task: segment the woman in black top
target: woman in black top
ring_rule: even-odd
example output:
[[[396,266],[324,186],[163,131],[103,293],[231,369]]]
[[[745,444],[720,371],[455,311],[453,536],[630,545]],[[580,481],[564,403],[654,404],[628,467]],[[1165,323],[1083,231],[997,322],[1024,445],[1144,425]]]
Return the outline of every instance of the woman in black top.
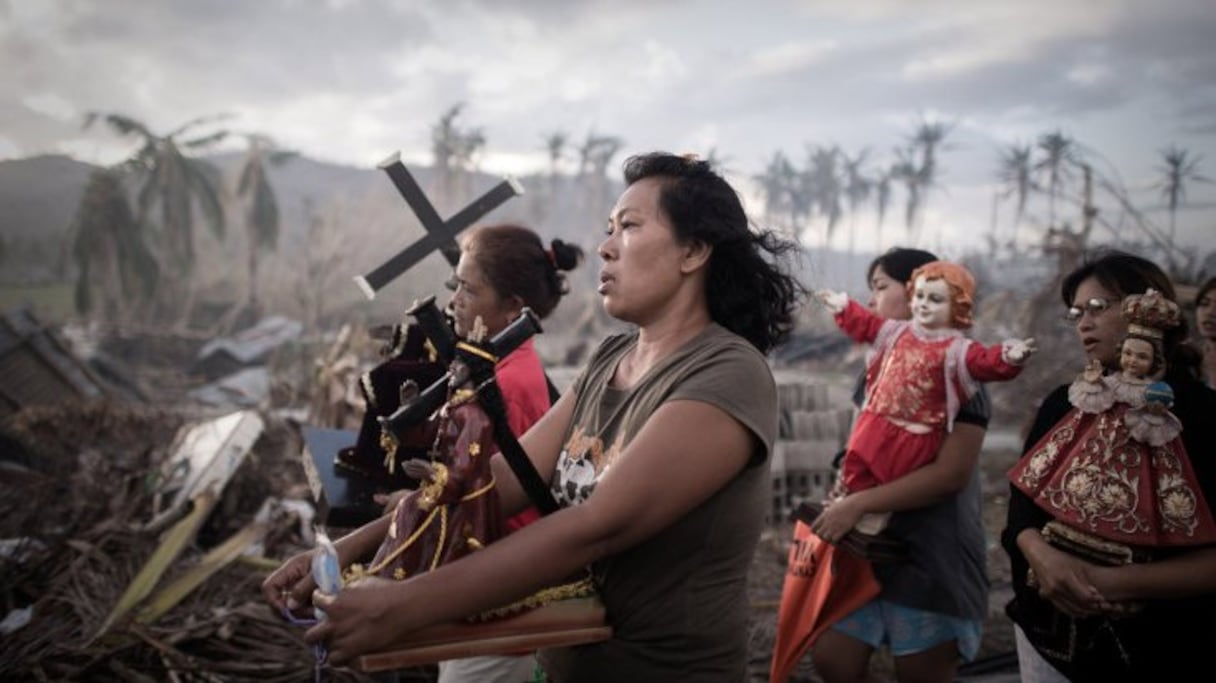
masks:
[[[1040,532],[1051,516],[1011,485],[1007,523],[1001,541],[1011,560],[1014,597],[1006,609],[1019,632],[1019,657],[1023,681],[1059,680],[1057,673],[1071,680],[1172,680],[1183,672],[1208,666],[1216,639],[1216,546],[1159,552],[1153,562],[1107,567],[1090,563],[1048,545]],[[1128,331],[1119,306],[1125,296],[1155,289],[1174,299],[1174,287],[1159,267],[1141,257],[1119,252],[1107,252],[1079,267],[1063,280],[1062,298],[1087,356],[1112,371],[1118,364],[1118,344]],[[1164,344],[1169,366],[1165,379],[1175,392],[1173,411],[1183,425],[1182,438],[1205,499],[1216,502],[1216,432],[1209,423],[1216,415],[1216,394],[1202,385],[1195,374],[1197,355],[1185,342],[1185,325],[1166,334]],[[1072,408],[1066,384],[1055,389],[1041,404],[1025,444],[1025,454]],[[1035,588],[1027,584],[1028,569],[1034,569]]]

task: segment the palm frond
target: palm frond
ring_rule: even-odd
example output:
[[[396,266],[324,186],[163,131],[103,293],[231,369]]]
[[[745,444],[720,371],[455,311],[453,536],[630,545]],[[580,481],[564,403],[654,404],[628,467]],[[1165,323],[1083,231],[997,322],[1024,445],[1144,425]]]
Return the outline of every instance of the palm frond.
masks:
[[[120,114],[107,114],[91,111],[86,115],[85,122],[86,127],[90,126],[99,119],[103,120],[112,128],[121,135],[136,133],[147,138],[154,138],[155,136],[144,124],[133,118]]]
[[[189,149],[198,149],[212,146],[228,137],[229,132],[225,130],[220,130],[209,134],[180,143],[180,146]]]
[[[204,115],[187,121],[163,137],[171,139],[181,134],[190,128],[206,124],[227,120],[233,118],[235,114],[224,112],[219,113]]]

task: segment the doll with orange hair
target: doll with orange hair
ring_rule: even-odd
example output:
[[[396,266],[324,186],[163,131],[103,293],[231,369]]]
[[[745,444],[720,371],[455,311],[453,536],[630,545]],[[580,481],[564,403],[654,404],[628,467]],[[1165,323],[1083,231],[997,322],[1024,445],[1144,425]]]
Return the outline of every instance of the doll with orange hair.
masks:
[[[971,327],[975,282],[969,270],[953,262],[933,261],[914,270],[909,284],[912,320],[883,319],[840,291],[818,290],[814,296],[833,312],[838,326],[857,342],[874,344],[867,357],[865,399],[849,439],[842,463],[840,484],[850,493],[887,483],[933,460],[959,409],[978,389],[981,382],[1007,381],[1019,375],[1022,365],[1036,350],[1033,339],[1012,339],[986,347],[966,337],[963,331]]]

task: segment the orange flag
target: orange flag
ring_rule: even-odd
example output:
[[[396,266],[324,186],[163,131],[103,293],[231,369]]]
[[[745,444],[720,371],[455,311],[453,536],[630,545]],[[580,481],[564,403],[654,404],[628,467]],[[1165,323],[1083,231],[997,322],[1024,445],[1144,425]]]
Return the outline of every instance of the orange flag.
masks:
[[[881,590],[868,561],[823,541],[804,523],[800,521],[795,524],[793,544],[790,551],[778,614],[778,621],[770,674],[770,683],[783,683],[802,657],[826,628],[876,597]]]

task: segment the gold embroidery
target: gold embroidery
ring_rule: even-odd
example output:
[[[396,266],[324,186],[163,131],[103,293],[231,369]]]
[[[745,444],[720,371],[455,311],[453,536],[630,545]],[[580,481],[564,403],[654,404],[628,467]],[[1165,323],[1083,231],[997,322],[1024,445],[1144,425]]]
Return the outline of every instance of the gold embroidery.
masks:
[[[1017,477],[1018,483],[1033,491],[1038,491],[1037,498],[1062,516],[1066,515],[1093,531],[1102,523],[1110,524],[1119,532],[1130,535],[1152,531],[1154,521],[1148,517],[1155,513],[1161,532],[1193,535],[1199,525],[1197,493],[1183,475],[1184,467],[1174,452],[1166,446],[1151,447],[1131,440],[1120,414],[1103,413],[1093,417],[1095,423],[1085,431],[1085,442],[1063,466],[1053,484],[1040,488],[1045,477],[1051,477],[1060,465],[1058,461],[1074,442],[1083,414],[1075,410],[1069,419],[1054,430],[1048,439],[1029,454],[1027,464]],[[1141,476],[1147,471],[1155,472],[1156,510],[1147,510],[1141,498]]]
[[[431,510],[442,493],[449,477],[448,469],[443,463],[432,463],[432,480],[420,488],[417,495],[416,504],[419,509],[425,511]]]
[[[440,538],[444,538],[446,531],[446,507],[441,506],[431,512],[406,540],[397,548],[380,562],[365,570],[365,574],[377,574],[408,549],[430,525],[436,516],[441,516],[441,533]],[[439,543],[437,551],[442,548],[442,543]]]
[[[390,474],[394,471],[396,453],[398,446],[398,441],[393,433],[386,427],[382,427],[379,439],[379,445],[385,452],[384,466]]]
[[[874,383],[876,390],[870,398],[867,409],[877,414],[920,423],[933,424],[945,424],[945,401],[933,399],[944,388],[946,380],[944,363],[945,350],[953,340],[936,341],[906,340],[901,338],[902,344],[898,342],[885,352],[878,375],[886,377],[888,381]]]
[[[580,580],[543,589],[523,599],[499,608],[492,609],[470,617],[468,621],[485,621],[538,607],[560,600],[589,596],[595,593],[594,585],[589,576]]]
[[[343,573],[343,583],[347,584],[367,576],[367,571],[364,565],[360,563],[352,563]]]

